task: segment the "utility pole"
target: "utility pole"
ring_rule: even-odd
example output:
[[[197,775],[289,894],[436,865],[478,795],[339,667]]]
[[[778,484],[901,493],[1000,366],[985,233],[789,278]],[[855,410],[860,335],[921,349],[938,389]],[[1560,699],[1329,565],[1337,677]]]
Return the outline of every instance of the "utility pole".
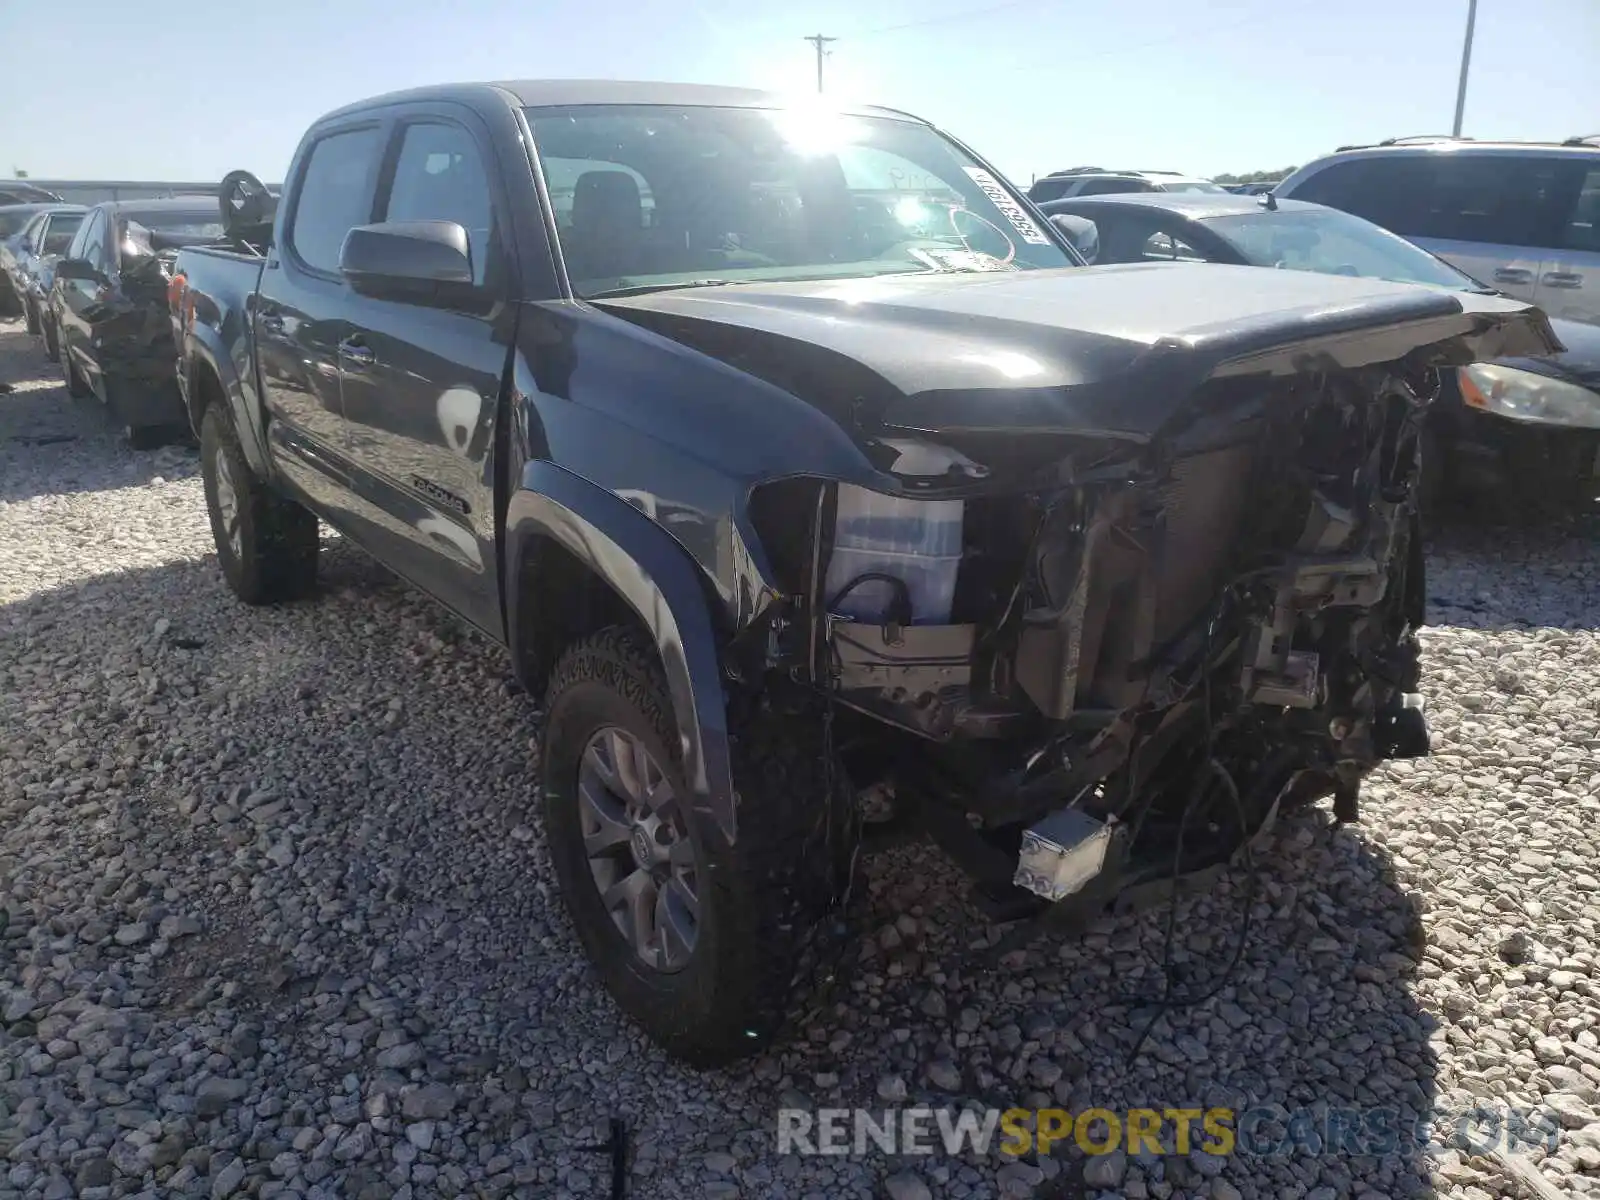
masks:
[[[820,94],[823,90],[823,65],[824,57],[831,52],[825,50],[824,45],[839,40],[835,37],[828,37],[818,34],[802,39],[814,44],[816,53],[817,90]]]
[[[1460,137],[1463,125],[1463,119],[1471,55],[1474,35],[1477,0],[1468,0],[1468,14],[1462,56],[1452,136]]]

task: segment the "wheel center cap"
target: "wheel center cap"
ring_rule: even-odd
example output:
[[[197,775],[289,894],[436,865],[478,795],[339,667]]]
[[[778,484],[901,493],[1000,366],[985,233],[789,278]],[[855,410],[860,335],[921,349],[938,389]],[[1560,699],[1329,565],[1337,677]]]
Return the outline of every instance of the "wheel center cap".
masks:
[[[648,867],[654,859],[653,842],[648,832],[642,828],[635,828],[631,838],[631,849],[637,863],[641,867]]]

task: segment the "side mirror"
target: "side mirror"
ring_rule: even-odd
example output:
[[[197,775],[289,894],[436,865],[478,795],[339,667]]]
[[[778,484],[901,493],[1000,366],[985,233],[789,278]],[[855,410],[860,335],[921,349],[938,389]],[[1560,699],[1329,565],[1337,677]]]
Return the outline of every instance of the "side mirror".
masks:
[[[55,265],[55,274],[58,279],[70,281],[101,282],[104,278],[101,272],[85,259],[77,258],[63,258]]]
[[[1099,244],[1097,225],[1091,220],[1071,214],[1059,213],[1050,215],[1048,219],[1066,238],[1084,259],[1092,266],[1097,260]]]
[[[466,230],[458,223],[446,221],[406,221],[371,224],[354,228],[346,236],[340,255],[340,270],[356,290],[383,296],[433,298],[444,292],[471,289],[474,277],[470,243]]]

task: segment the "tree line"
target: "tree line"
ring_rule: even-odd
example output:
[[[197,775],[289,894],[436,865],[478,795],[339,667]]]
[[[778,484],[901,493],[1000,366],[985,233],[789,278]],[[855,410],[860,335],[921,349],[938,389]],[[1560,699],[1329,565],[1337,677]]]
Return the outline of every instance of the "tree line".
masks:
[[[1274,182],[1285,178],[1299,168],[1291,166],[1275,170],[1263,170],[1238,174],[1220,174],[1212,177],[1214,181],[1220,184],[1238,184]]]

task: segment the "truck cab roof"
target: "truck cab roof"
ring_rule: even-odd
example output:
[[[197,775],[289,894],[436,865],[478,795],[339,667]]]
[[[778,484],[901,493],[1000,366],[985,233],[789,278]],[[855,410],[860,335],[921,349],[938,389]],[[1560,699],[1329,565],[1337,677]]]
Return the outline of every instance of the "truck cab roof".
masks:
[[[504,100],[523,107],[560,107],[586,105],[651,105],[767,109],[786,108],[810,101],[810,95],[723,86],[643,81],[595,80],[521,80],[468,82],[434,85],[391,93],[363,100],[330,112],[323,120],[398,103],[446,100],[467,101],[484,99],[487,93],[496,93]],[[832,112],[924,123],[920,118],[895,109],[874,105],[846,104],[829,107]]]

